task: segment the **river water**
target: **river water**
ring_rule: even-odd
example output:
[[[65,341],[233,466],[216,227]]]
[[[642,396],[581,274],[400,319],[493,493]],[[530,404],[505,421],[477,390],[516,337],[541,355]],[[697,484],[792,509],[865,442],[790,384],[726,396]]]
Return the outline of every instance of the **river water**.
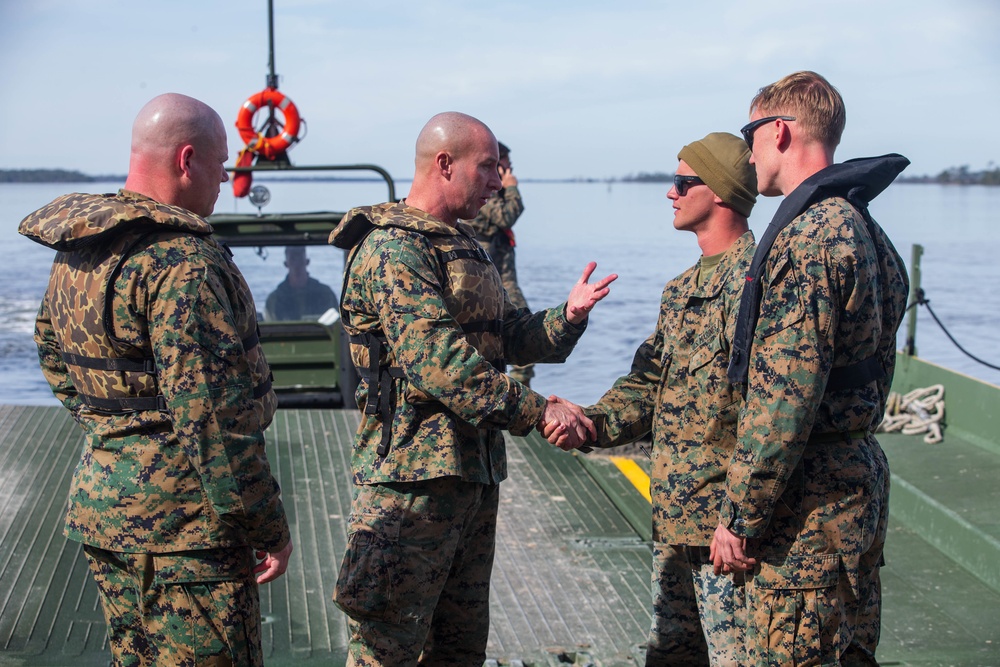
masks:
[[[526,209],[516,227],[518,271],[523,292],[535,310],[562,302],[588,260],[598,262],[597,274],[619,273],[611,295],[593,311],[588,331],[566,364],[539,366],[532,386],[544,394],[555,393],[581,403],[594,402],[627,369],[637,345],[649,335],[656,323],[660,293],[665,282],[691,265],[700,253],[693,234],[674,231],[666,184],[521,182]],[[958,342],[973,355],[1000,366],[1000,188],[894,183],[870,207],[909,265],[912,244],[923,244],[922,283],[932,308]],[[17,225],[25,215],[68,191],[112,192],[122,183],[0,185],[0,403],[51,404],[55,402],[38,368],[32,333],[34,315],[46,285],[53,252],[17,235]],[[346,210],[349,206],[376,203],[387,199],[385,186],[374,183],[267,183],[273,198],[266,211]],[[988,369],[963,355],[921,307],[916,344],[920,357],[991,383],[1000,384],[1000,371]],[[260,311],[267,294],[284,275],[280,248],[264,254],[237,248],[236,259],[254,291]],[[340,292],[342,256],[338,249],[310,248],[310,273]],[[760,237],[779,201],[761,198],[751,218],[751,228]],[[217,212],[253,211],[245,200],[235,201],[224,185]],[[402,197],[409,183],[396,184]]]

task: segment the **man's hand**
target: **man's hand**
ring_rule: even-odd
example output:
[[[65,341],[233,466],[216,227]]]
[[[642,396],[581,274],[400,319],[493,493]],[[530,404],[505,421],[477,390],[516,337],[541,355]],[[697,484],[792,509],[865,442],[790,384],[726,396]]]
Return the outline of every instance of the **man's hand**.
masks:
[[[588,281],[597,266],[595,262],[589,262],[586,267],[580,279],[573,287],[567,300],[566,311],[567,320],[573,324],[579,324],[585,320],[594,306],[610,292],[608,286],[618,278],[618,274],[612,274],[593,284],[589,284]]]
[[[511,168],[505,168],[501,167],[498,169],[501,180],[502,188],[512,187],[518,185],[518,179],[513,173]]]
[[[280,552],[274,553],[270,553],[263,551],[256,551],[256,557],[263,560],[253,568],[253,573],[260,573],[257,579],[257,584],[263,584],[274,580],[281,576],[287,569],[289,559],[293,549],[292,541],[290,541]]]
[[[565,451],[576,449],[590,440],[596,440],[596,429],[593,423],[584,413],[581,407],[571,402],[556,396],[550,396],[547,400],[542,420],[538,428],[550,443]]]
[[[726,527],[720,523],[716,529],[710,549],[710,557],[714,565],[714,573],[718,575],[736,570],[743,571],[750,570],[757,561],[745,555],[746,539],[735,535]]]

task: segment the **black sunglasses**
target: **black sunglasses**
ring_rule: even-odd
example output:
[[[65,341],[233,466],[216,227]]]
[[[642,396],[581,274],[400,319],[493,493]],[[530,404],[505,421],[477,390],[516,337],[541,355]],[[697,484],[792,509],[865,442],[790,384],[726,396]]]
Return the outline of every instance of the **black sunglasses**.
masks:
[[[673,180],[674,187],[676,190],[679,196],[685,196],[690,187],[696,185],[703,185],[704,181],[700,178],[696,176],[682,175],[674,175]]]
[[[754,133],[761,126],[777,120],[794,121],[796,117],[779,115],[780,116],[767,116],[751,122],[742,127],[740,131],[746,143],[752,152],[753,147]]]

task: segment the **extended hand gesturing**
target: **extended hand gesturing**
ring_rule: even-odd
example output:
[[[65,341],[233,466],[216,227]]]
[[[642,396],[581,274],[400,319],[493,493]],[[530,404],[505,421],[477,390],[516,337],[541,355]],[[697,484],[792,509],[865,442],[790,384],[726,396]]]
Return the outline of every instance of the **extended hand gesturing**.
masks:
[[[609,294],[610,290],[608,286],[618,278],[618,274],[610,274],[603,279],[593,284],[587,283],[596,268],[596,262],[589,262],[585,268],[581,277],[573,287],[567,299],[566,312],[567,321],[577,325],[585,320],[595,305]]]

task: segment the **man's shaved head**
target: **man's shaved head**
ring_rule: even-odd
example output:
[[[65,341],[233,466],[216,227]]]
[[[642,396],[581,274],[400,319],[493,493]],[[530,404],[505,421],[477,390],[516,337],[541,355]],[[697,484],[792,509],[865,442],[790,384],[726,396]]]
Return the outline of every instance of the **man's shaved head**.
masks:
[[[180,206],[204,216],[212,213],[221,182],[226,182],[229,178],[223,167],[228,157],[225,126],[221,118],[211,107],[196,99],[178,93],[167,93],[154,98],[141,109],[133,123],[129,172],[125,188],[165,203]]]
[[[133,124],[131,149],[133,154],[155,154],[172,153],[177,147],[186,143],[198,144],[207,138],[212,138],[218,127],[224,127],[222,120],[212,108],[197,99],[175,93],[167,93],[154,98],[141,109]]]
[[[444,112],[433,116],[421,130],[416,141],[415,172],[407,203],[428,212],[451,225],[460,219],[473,219],[484,202],[501,186],[497,172],[498,156],[498,143],[492,131],[481,121],[464,113]]]
[[[444,112],[436,115],[427,122],[418,136],[416,144],[416,156],[415,161],[419,170],[420,166],[433,160],[440,151],[447,151],[457,158],[463,157],[485,133],[496,142],[492,132],[486,125],[474,117],[458,112]]]

